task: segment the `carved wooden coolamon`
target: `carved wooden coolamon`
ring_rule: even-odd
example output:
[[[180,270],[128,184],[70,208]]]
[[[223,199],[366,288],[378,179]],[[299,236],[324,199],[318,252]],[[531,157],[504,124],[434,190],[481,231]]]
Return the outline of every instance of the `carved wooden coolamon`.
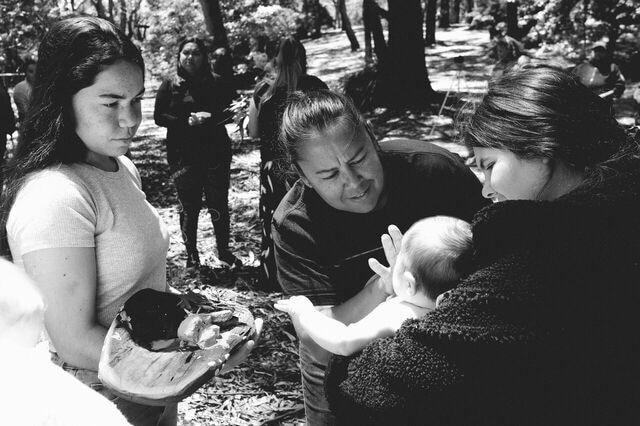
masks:
[[[217,374],[223,365],[225,358],[254,333],[254,318],[247,308],[232,302],[210,300],[199,294],[178,295],[145,289],[132,296],[122,308],[110,326],[103,346],[99,367],[99,379],[116,394],[128,400],[148,405],[165,405],[178,402],[191,394]],[[225,309],[232,309],[234,317],[221,326],[221,337],[214,346],[205,350],[195,347],[184,347],[177,338],[177,328],[181,319],[189,313],[204,313]],[[162,350],[152,350],[148,341],[151,335],[170,341],[175,338],[174,343]],[[136,329],[142,330],[146,328],[143,337],[136,335]],[[145,323],[136,322],[136,316],[143,319]]]

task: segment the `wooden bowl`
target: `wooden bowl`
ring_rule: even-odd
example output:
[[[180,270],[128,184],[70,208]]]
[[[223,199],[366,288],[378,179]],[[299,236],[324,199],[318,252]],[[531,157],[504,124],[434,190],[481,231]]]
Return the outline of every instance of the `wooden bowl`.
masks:
[[[217,374],[224,364],[226,357],[255,332],[253,316],[246,307],[232,302],[210,300],[199,294],[180,295],[145,289],[133,295],[124,305],[110,326],[102,349],[99,367],[99,379],[112,391],[119,396],[131,401],[147,405],[166,405],[178,402],[191,394]],[[214,346],[206,349],[181,345],[177,337],[177,327],[180,321],[180,313],[204,313],[226,309],[233,310],[233,319],[221,327],[221,336]],[[148,324],[155,320],[156,336],[144,335],[147,339],[155,337],[167,339],[176,338],[175,343],[162,350],[152,350],[150,345],[133,332],[137,327],[131,327],[137,317],[143,318]],[[173,315],[172,321],[166,320]]]

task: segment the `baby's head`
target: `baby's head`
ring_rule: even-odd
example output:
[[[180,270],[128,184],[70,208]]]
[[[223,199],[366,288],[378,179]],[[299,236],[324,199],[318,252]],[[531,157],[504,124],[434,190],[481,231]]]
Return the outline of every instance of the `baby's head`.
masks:
[[[393,284],[395,293],[402,298],[416,294],[422,294],[434,303],[439,295],[455,287],[461,278],[470,272],[473,247],[471,227],[469,223],[456,218],[445,216],[436,216],[420,220],[410,227],[403,237],[401,248],[396,261],[393,274]]]
[[[44,312],[45,306],[41,295],[32,280],[25,272],[6,260],[0,258],[0,347],[5,347],[9,345],[29,348],[35,347],[44,328]]]

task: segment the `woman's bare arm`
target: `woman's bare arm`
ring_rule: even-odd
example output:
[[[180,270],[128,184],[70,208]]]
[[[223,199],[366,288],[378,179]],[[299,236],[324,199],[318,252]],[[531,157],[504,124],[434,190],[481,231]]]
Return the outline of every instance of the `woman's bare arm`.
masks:
[[[35,281],[44,297],[46,307],[45,314],[45,323],[47,331],[58,354],[64,361],[77,367],[89,369],[97,371],[102,347],[108,329],[97,323],[95,302],[97,282],[95,252],[95,248],[53,248],[33,251],[23,256],[25,270]]]

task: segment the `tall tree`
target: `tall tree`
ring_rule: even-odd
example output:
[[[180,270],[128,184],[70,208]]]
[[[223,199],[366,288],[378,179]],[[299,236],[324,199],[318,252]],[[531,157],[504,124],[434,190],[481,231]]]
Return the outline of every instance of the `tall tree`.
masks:
[[[376,87],[375,99],[376,103],[394,107],[403,107],[422,106],[433,99],[434,93],[429,80],[425,60],[421,0],[388,0],[389,39],[385,60],[380,70]]]
[[[472,12],[475,6],[475,0],[466,0],[466,7],[465,12],[469,13]]]
[[[108,18],[107,12],[103,3],[102,0],[91,0],[91,4],[94,6],[98,17],[106,19]]]
[[[386,43],[381,22],[381,17],[387,18],[387,11],[380,7],[375,0],[363,0],[363,18],[365,38],[365,63],[368,65],[372,63],[372,51],[374,51],[376,55],[379,64],[383,62],[387,46]],[[372,49],[372,38],[374,48]]]
[[[439,27],[442,28],[449,28],[450,24],[450,4],[449,0],[440,0],[440,12]]]
[[[357,51],[360,47],[359,43],[352,28],[351,24],[346,8],[346,4],[345,0],[339,0],[339,7],[341,18],[342,25],[342,29],[345,31],[350,42],[352,52],[353,51]]]
[[[514,0],[507,0],[506,5],[506,13],[507,35],[515,38],[519,38],[518,17],[518,3]]]
[[[456,24],[460,22],[461,2],[461,0],[453,0],[453,1],[451,5],[451,11],[450,22],[452,23],[456,23]]]
[[[199,0],[202,9],[207,30],[213,37],[213,42],[214,46],[228,48],[229,46],[227,35],[223,22],[222,15],[220,7],[219,0]]]
[[[436,41],[436,36],[435,38],[436,30],[437,4],[437,0],[426,0],[425,11],[424,16],[425,14],[425,45],[430,46],[435,45]]]

